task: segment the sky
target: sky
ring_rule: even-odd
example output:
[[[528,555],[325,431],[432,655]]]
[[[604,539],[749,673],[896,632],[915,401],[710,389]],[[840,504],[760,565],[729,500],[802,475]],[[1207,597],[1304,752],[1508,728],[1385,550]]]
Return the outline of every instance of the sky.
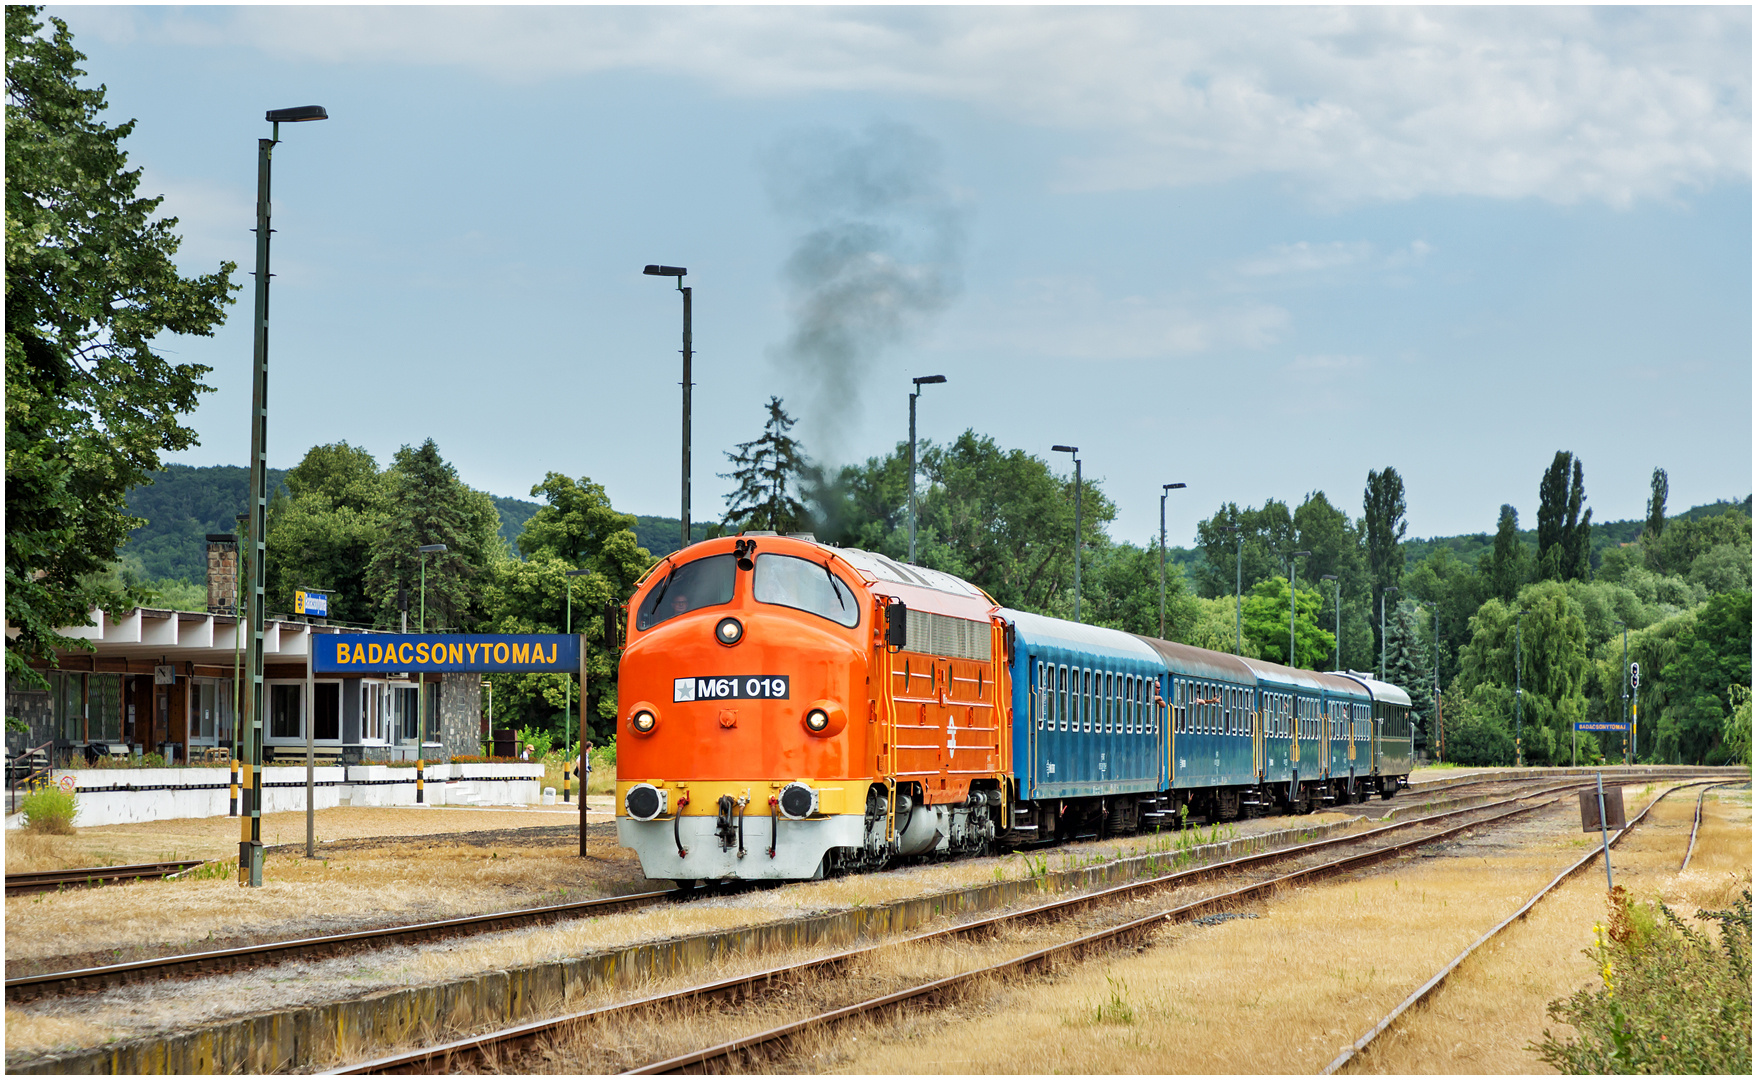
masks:
[[[887,452],[906,438],[912,376],[945,374],[918,399],[920,436],[943,442],[970,428],[1071,471],[1067,443],[1120,509],[1111,536],[1144,544],[1157,533],[1161,484],[1184,482],[1165,507],[1174,546],[1223,503],[1299,502],[1315,490],[1358,517],[1368,470],[1394,466],[1405,481],[1411,537],[1493,531],[1502,502],[1535,526],[1539,478],[1558,449],[1579,455],[1596,521],[1643,517],[1652,469],[1668,470],[1672,511],[1752,491],[1751,13],[1749,8],[443,7],[72,7],[46,9],[67,20],[116,121],[140,121],[124,148],[184,235],[179,265],[195,274],[232,259],[246,288],[214,337],[164,339],[167,354],[214,368],[192,423],[202,441],[171,461],[246,464],[256,149],[266,109],[322,103],[330,120],[283,127],[274,162],[269,463],[286,468],[313,445],[345,440],[388,459],[431,436],[470,486],[524,499],[549,470],[594,479],[624,512],[678,514],[681,303],[673,280],[642,275],[648,262],[687,267],[694,326],[693,519],[717,519],[731,486],[725,452],[760,434],[770,396],[782,397],[809,455],[835,466]]]

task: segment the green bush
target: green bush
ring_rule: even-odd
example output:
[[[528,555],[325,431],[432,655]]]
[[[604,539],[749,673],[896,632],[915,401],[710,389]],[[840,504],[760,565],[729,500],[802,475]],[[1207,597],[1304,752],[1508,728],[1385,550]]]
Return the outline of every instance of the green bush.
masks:
[[[20,808],[24,816],[26,829],[35,832],[68,835],[74,832],[73,821],[76,809],[76,800],[72,793],[63,791],[58,785],[50,784],[34,789],[22,800]]]
[[[550,751],[555,737],[553,733],[533,727],[517,730],[516,735],[520,747],[531,746],[531,761],[542,761]]]
[[[1620,887],[1612,893],[1610,926],[1595,926],[1596,947],[1586,951],[1599,968],[1602,985],[1550,1003],[1548,1017],[1576,1027],[1578,1039],[1558,1040],[1546,1029],[1542,1045],[1531,1046],[1543,1060],[1565,1074],[1752,1074],[1751,895],[1749,889],[1731,911],[1701,912],[1699,918],[1720,924],[1719,941],[1687,924],[1661,902],[1652,907],[1631,903]]]

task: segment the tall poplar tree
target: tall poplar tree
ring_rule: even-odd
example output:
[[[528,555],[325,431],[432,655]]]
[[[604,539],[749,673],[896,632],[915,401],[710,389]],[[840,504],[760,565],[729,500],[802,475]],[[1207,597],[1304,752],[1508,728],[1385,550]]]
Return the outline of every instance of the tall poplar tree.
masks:
[[[1373,600],[1375,614],[1386,589],[1399,584],[1405,563],[1401,544],[1407,529],[1404,484],[1395,469],[1388,467],[1382,471],[1369,471],[1364,497],[1363,529],[1369,569],[1373,580]],[[1380,644],[1377,635],[1381,632],[1375,623],[1375,648]]]
[[[1651,492],[1648,504],[1644,536],[1656,539],[1662,534],[1665,524],[1665,513],[1669,486],[1667,473],[1663,468],[1655,467],[1651,479]]]
[[[36,6],[6,7],[6,284],[5,291],[6,433],[6,618],[18,633],[6,640],[7,671],[32,679],[27,660],[80,644],[57,633],[57,627],[86,624],[91,606],[119,599],[95,576],[115,558],[118,547],[140,521],[126,513],[124,495],[160,469],[160,452],[186,449],[198,440],[180,418],[195,407],[207,366],[170,363],[152,347],[161,333],[211,335],[231,300],[233,263],[223,262],[215,273],[183,278],[172,260],[180,244],[176,218],[153,218],[163,198],[139,196],[140,170],[129,168],[120,144],[134,129],[134,120],[112,127],[101,123],[106,89],[82,89],[77,80],[85,75],[65,21],[51,17],[52,34],[45,39]]]

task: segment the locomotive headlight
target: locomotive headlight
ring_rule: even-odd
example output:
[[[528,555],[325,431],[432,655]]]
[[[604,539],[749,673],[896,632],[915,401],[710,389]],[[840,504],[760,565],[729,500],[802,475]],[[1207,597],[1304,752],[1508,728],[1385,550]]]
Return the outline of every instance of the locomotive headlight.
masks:
[[[847,721],[847,713],[841,704],[829,699],[819,699],[808,703],[801,717],[801,724],[809,735],[819,738],[827,738],[837,735],[845,728]]]
[[[646,702],[638,702],[633,707],[628,715],[628,726],[635,734],[644,736],[649,735],[656,729],[657,721],[657,713],[655,708]]]
[[[729,646],[736,645],[742,638],[744,631],[742,624],[736,618],[728,616],[720,620],[716,626],[715,632],[717,640],[722,644]]]

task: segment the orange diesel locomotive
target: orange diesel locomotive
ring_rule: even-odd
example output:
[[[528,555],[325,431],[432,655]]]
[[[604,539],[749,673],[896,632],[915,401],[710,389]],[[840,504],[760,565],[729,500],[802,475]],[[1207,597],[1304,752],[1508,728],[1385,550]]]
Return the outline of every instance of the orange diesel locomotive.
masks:
[[[1001,726],[1006,695],[1005,627],[988,595],[959,579],[859,550],[827,547],[806,538],[757,533],[697,543],[659,562],[635,588],[618,683],[618,834],[621,845],[636,850],[648,878],[677,880],[798,879],[881,866],[896,856],[979,852],[1006,830],[1004,799],[1011,764]]]

